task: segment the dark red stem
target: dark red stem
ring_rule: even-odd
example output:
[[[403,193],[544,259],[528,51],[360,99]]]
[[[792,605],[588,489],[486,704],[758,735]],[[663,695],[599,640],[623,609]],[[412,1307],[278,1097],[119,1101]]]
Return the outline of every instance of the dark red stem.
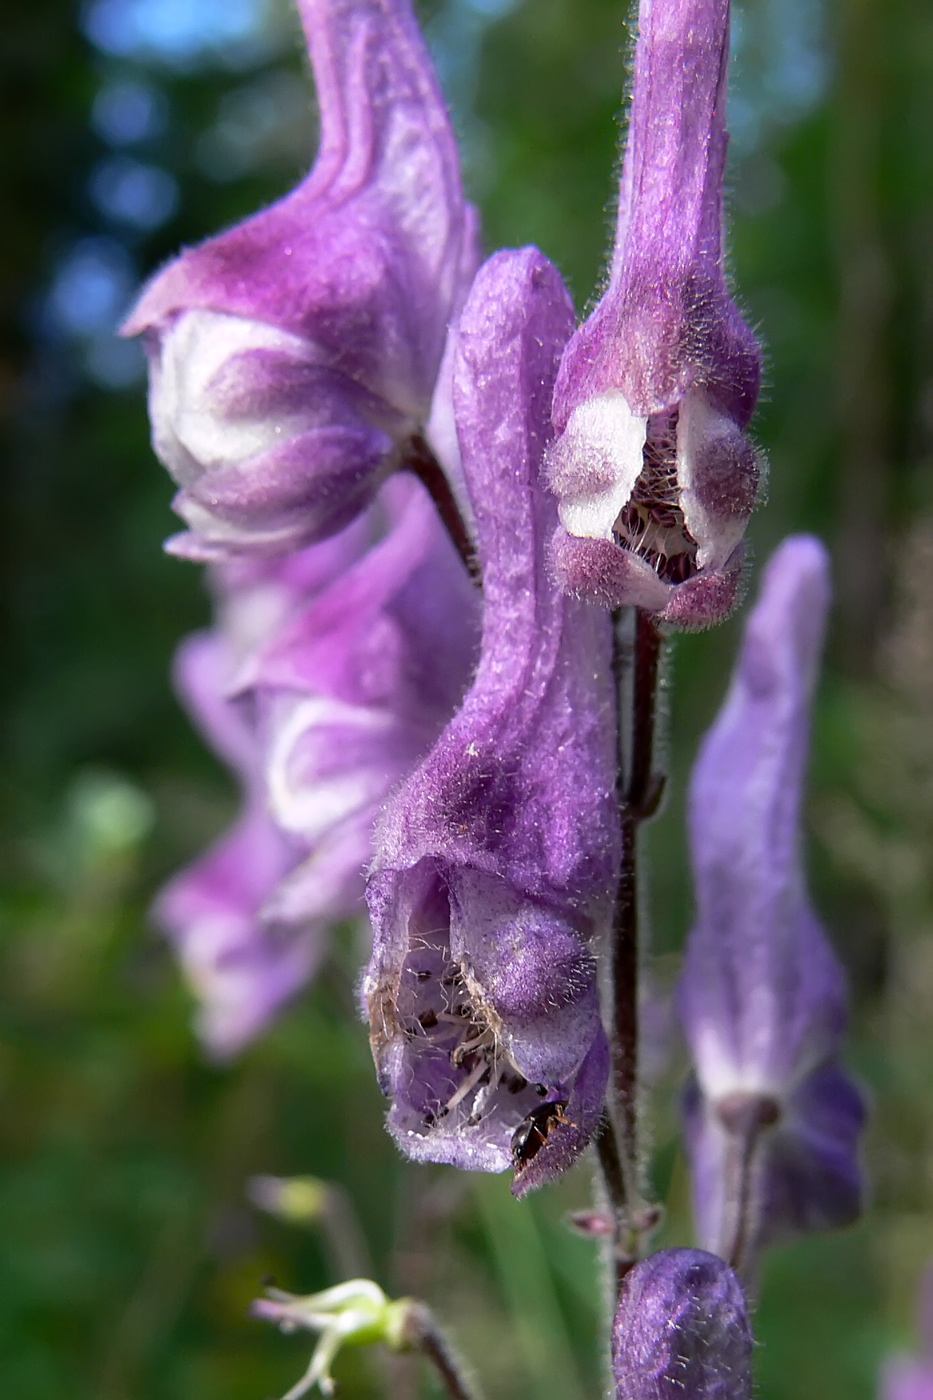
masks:
[[[481,584],[481,572],[470,534],[447,476],[428,443],[421,434],[415,434],[409,441],[400,465],[402,469],[410,471],[420,479],[432,497],[440,519],[474,583]]]
[[[615,1141],[613,1154],[621,1170],[614,1170],[606,1143],[599,1147],[607,1190],[618,1217],[617,1272],[620,1281],[634,1260],[634,1214],[640,1211],[638,1128],[638,996],[639,950],[637,864],[638,826],[656,812],[664,785],[654,766],[657,695],[662,637],[651,615],[639,610],[615,615],[613,665],[619,700],[620,748],[617,787],[621,821],[622,857],[612,929],[611,976],[611,1035]],[[623,635],[628,627],[632,637]]]

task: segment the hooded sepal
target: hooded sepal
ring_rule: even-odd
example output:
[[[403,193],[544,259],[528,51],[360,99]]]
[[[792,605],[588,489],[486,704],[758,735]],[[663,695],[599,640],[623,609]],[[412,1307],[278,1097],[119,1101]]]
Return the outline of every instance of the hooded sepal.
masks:
[[[696,1084],[687,1099],[688,1137],[701,1239],[711,1248],[727,1252],[738,1229],[749,1252],[801,1231],[848,1223],[858,1212],[862,1191],[857,1146],[864,1115],[862,1097],[838,1062],[847,1015],[843,972],[807,897],[801,849],[800,821],[810,713],[829,601],[829,563],[822,545],[811,537],[787,539],[765,569],[760,598],[749,618],[732,687],[698,757],[690,792],[690,829],[697,916],[688,941],[678,1007],[694,1063]],[[734,1219],[738,1201],[747,1217]]]
[[[611,607],[637,605],[678,627],[697,628],[719,620],[734,606],[744,530],[758,493],[759,463],[745,433],[757,400],[761,367],[760,349],[729,294],[724,272],[723,189],[727,135],[725,127],[729,40],[729,0],[642,0],[628,138],[622,172],[616,238],[609,281],[602,298],[565,349],[552,410],[557,437],[548,455],[548,480],[559,502],[560,526],[553,545],[554,568],[569,591]]]
[[[223,557],[241,549],[273,553],[322,538],[343,527],[372,497],[387,473],[404,463],[408,444],[427,419],[447,329],[478,263],[476,220],[463,199],[456,145],[445,106],[409,0],[303,0],[300,6],[311,50],[321,119],[320,151],[310,175],[290,195],[236,227],[183,254],[150,281],[123,332],[144,335],[151,366],[150,410],[156,451],[182,488],[174,506],[195,535],[178,549],[191,557]]]
[[[363,989],[380,1081],[393,1102],[388,1124],[408,1155],[487,1171],[517,1166],[516,1190],[523,1190],[570,1164],[597,1125],[609,1062],[599,1014],[594,948],[607,920],[620,855],[614,765],[615,708],[610,677],[611,634],[606,614],[563,596],[550,579],[545,554],[555,515],[537,480],[557,357],[572,325],[572,310],[559,276],[536,249],[492,257],[477,277],[458,329],[454,398],[464,471],[476,519],[485,601],[481,658],[472,689],[428,757],[395,794],[386,811],[368,892],[375,948]]]

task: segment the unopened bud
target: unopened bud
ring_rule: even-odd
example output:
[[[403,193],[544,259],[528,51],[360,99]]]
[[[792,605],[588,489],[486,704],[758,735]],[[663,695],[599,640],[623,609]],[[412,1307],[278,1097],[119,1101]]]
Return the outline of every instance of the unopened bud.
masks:
[[[694,1249],[673,1249],[657,1253],[636,1265],[626,1277],[613,1329],[613,1362],[617,1400],[752,1400],[751,1358],[753,1342],[743,1290],[735,1273],[717,1256]]]
[[[345,1346],[365,1346],[382,1342],[397,1350],[404,1348],[405,1322],[410,1300],[390,1301],[374,1281],[358,1278],[313,1295],[299,1296],[269,1288],[267,1297],[254,1301],[251,1310],[253,1316],[272,1322],[284,1332],[306,1329],[320,1334],[310,1363],[304,1375],[282,1400],[299,1400],[317,1385],[325,1396],[333,1394],[335,1388],[330,1368],[340,1349]]]

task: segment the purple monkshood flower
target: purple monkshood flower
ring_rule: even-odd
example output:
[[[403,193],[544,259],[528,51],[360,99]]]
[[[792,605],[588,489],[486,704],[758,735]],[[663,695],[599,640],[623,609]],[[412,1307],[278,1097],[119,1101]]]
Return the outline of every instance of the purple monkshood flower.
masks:
[[[471,672],[478,633],[478,599],[420,484],[400,478],[384,487],[385,535],[368,549],[361,521],[335,539],[275,562],[245,561],[218,568],[220,629],[185,642],[177,665],[180,691],[213,747],[232,767],[244,787],[244,811],[232,830],[164,890],[156,906],[156,918],[169,934],[200,1003],[199,1032],[213,1055],[228,1057],[256,1036],[313,973],[325,950],[327,927],[336,920],[363,915],[363,871],[371,858],[374,820],[389,791],[426,751],[461,698]]]
[[[679,992],[679,1009],[694,1063],[695,1079],[687,1096],[687,1135],[700,1240],[721,1254],[751,1256],[764,1245],[800,1232],[846,1224],[859,1213],[862,1189],[857,1143],[865,1114],[862,1097],[837,1059],[847,1018],[844,975],[807,896],[801,851],[801,807],[811,705],[829,600],[829,566],[825,548],[815,539],[803,536],[786,539],[766,568],[759,599],[748,620],[739,661],[725,704],[701,748],[690,791],[690,831],[697,907]]]
[[[881,1400],[933,1400],[933,1267],[928,1267],[921,1281],[917,1312],[917,1329],[921,1343],[919,1355],[897,1355],[889,1358],[882,1369],[879,1388]]]
[[[193,532],[169,543],[174,552],[201,559],[222,558],[239,549],[275,553],[322,538],[342,528],[365,506],[389,471],[404,465],[427,421],[448,327],[478,262],[476,220],[462,194],[457,150],[444,103],[409,0],[299,0],[317,84],[322,139],[315,166],[295,192],[245,222],[178,257],[150,281],[123,332],[144,335],[150,362],[150,406],[155,450],[182,488],[173,504]]]
[[[677,1248],[661,1251],[635,1265],[624,1281],[612,1333],[613,1368],[617,1400],[752,1400],[752,1338],[743,1288],[734,1272],[718,1256],[694,1249]]]
[[[368,894],[375,950],[362,986],[381,1085],[392,1101],[388,1126],[408,1156],[494,1172],[515,1166],[517,1194],[565,1168],[584,1147],[600,1116],[608,1070],[608,1048],[599,1013],[595,951],[609,920],[619,861],[618,811],[614,792],[616,711],[610,671],[611,629],[606,612],[565,596],[551,580],[546,554],[557,511],[539,484],[540,458],[550,436],[549,409],[557,358],[573,326],[572,307],[558,273],[535,248],[494,255],[478,273],[459,325],[452,387],[464,472],[475,515],[485,601],[480,664],[471,690],[431,752],[391,798],[379,833]]]
[[[724,271],[723,185],[727,145],[726,114],[730,0],[641,0],[632,105],[622,173],[614,254],[606,292],[563,354],[552,411],[557,438],[548,456],[548,480],[559,501],[560,526],[553,541],[554,566],[567,589],[610,606],[637,605],[680,627],[704,626],[723,617],[733,605],[741,569],[743,532],[756,499],[759,472],[755,453],[745,435],[759,391],[761,350],[729,294]]]

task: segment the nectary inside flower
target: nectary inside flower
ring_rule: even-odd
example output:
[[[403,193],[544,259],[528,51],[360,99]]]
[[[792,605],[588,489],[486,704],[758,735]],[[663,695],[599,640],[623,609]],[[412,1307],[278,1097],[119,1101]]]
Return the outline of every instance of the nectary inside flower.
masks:
[[[697,573],[697,543],[687,528],[682,510],[677,457],[677,429],[679,410],[675,409],[649,416],[643,450],[643,466],[629,499],[613,525],[613,536],[620,545],[643,558],[666,584],[682,583]]]
[[[462,966],[451,956],[448,897],[438,882],[410,925],[410,947],[401,972],[395,1016],[405,1042],[403,1050],[405,1093],[397,1097],[393,1116],[397,1129],[422,1136],[441,1126],[446,1130],[476,1128],[482,1137],[494,1140],[505,1151],[524,1120],[547,1099],[560,1095],[559,1086],[529,1083],[506,1053],[492,1014],[481,1006]]]

